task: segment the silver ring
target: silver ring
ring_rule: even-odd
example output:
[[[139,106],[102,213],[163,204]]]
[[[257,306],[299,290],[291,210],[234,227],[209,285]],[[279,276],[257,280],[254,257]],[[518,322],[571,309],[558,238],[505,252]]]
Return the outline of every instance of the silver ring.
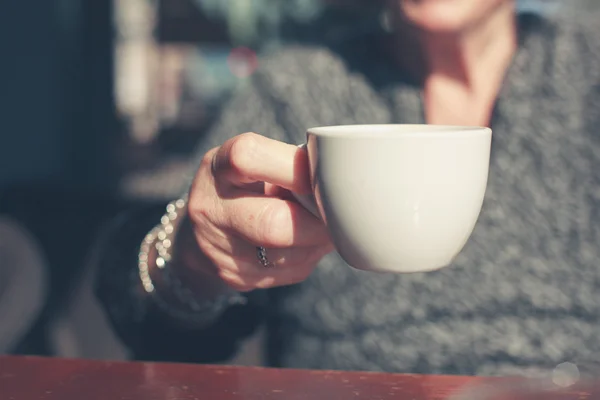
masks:
[[[258,260],[263,267],[266,268],[270,268],[274,267],[274,264],[269,261],[267,255],[267,251],[265,247],[260,246],[256,248],[257,252],[257,256]]]

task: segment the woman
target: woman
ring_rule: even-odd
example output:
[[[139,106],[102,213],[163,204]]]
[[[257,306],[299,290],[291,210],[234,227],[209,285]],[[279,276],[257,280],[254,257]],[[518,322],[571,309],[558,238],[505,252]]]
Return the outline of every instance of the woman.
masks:
[[[189,201],[170,205],[160,225],[141,241],[160,219],[161,211],[124,217],[113,228],[100,267],[99,293],[117,329],[138,358],[187,361],[213,361],[231,356],[241,341],[262,324],[266,326],[268,363],[275,366],[307,368],[381,370],[399,372],[467,374],[499,374],[550,370],[560,362],[581,360],[599,351],[600,281],[600,235],[599,148],[600,49],[594,18],[555,22],[531,15],[516,18],[513,0],[391,0],[386,3],[394,29],[392,34],[372,33],[333,50],[295,47],[266,59],[250,87],[231,101],[214,130],[200,142],[200,162],[189,192]],[[306,154],[293,145],[304,141],[304,129],[311,126],[360,123],[424,123],[492,126],[495,132],[489,186],[484,208],[474,234],[452,267],[428,274],[382,275],[356,271],[347,267],[334,252],[323,225],[289,197],[289,191],[309,191]]]

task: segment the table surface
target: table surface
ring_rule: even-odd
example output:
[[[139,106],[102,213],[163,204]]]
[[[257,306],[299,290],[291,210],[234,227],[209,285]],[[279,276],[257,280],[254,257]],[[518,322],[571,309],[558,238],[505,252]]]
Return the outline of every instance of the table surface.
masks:
[[[396,374],[302,370],[158,363],[136,363],[57,359],[33,357],[0,357],[0,400],[7,400],[187,400],[402,400],[437,400],[448,399],[466,389],[485,382],[482,378],[451,376],[401,375]],[[580,389],[547,396],[502,396],[503,400],[528,399],[600,399],[600,391]],[[497,383],[503,381],[491,380]]]
[[[360,400],[424,400],[447,399],[453,392],[477,378],[441,376],[397,375],[375,373],[340,372],[217,366],[147,363],[132,363],[26,357],[0,357],[0,399],[5,400],[114,400],[283,400],[349,400],[353,399]]]

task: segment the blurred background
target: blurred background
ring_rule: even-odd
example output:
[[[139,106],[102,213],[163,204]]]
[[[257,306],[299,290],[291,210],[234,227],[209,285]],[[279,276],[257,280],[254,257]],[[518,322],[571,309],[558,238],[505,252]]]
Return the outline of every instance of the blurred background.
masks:
[[[11,339],[0,343],[0,352],[99,358],[118,358],[127,356],[111,332],[92,295],[86,259],[92,240],[105,221],[132,204],[160,202],[180,194],[180,182],[169,182],[166,171],[187,171],[194,142],[209,128],[224,100],[246,84],[262,60],[259,55],[293,42],[334,42],[348,38],[362,29],[355,10],[329,6],[317,0],[20,0],[1,3],[0,21],[3,55],[0,71],[1,86],[0,211],[0,261],[11,265],[7,273],[23,274],[21,287],[12,291],[1,284],[8,279],[0,273],[0,334]],[[521,10],[549,13],[594,6],[598,0],[524,0],[519,3]],[[50,285],[36,284],[36,277],[48,275]],[[36,273],[24,274],[24,265],[30,265]]]

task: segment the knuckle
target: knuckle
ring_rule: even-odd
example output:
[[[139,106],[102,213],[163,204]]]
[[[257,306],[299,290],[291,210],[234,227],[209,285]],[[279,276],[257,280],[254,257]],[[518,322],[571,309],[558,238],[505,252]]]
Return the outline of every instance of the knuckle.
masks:
[[[210,220],[212,216],[213,212],[212,202],[210,201],[202,195],[190,195],[188,206],[188,214],[190,219],[194,224],[198,224],[206,220]]]
[[[219,147],[215,147],[203,155],[200,165],[201,170],[202,169],[212,169],[217,152],[218,154]]]
[[[286,269],[292,271],[303,268],[308,265],[312,265],[312,256],[311,252],[307,249],[302,248],[300,249],[294,248],[288,249],[289,253],[282,257],[281,263],[285,266]]]
[[[196,175],[189,192],[189,198],[187,208],[187,212],[193,222],[197,222],[203,218],[208,218],[213,215],[216,208],[215,191],[214,187],[211,187],[212,181],[206,172],[210,170],[214,158],[215,152],[210,150],[204,157],[200,169]]]
[[[200,164],[193,181],[192,185],[192,189],[196,186],[201,185],[205,183],[207,178],[213,177],[213,178],[217,175],[219,167],[218,164],[219,154],[222,147],[214,147],[203,155]]]
[[[196,238],[196,242],[201,252],[207,257],[216,265],[219,264],[215,261],[214,252],[215,248],[214,248],[213,244],[202,235],[197,235]]]
[[[271,276],[268,276],[258,281],[255,285],[257,289],[267,289],[276,286],[277,282],[275,278]]]
[[[258,146],[258,135],[254,133],[244,133],[232,139],[229,150],[229,166],[233,171],[244,175],[249,173],[254,168],[256,160],[255,154],[256,154]]]
[[[248,292],[254,289],[254,286],[249,283],[239,275],[231,272],[231,271],[223,269],[219,271],[219,276],[228,286],[237,291],[242,292]]]

